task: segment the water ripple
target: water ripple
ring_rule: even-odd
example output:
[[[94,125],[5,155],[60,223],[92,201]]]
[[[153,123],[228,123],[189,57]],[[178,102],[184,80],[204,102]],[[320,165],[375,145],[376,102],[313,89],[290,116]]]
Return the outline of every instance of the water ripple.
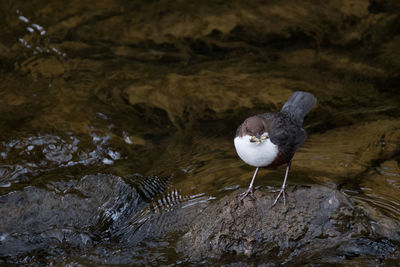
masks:
[[[90,146],[83,147],[79,138],[70,134],[65,138],[58,136],[49,134],[32,136],[20,139],[16,139],[6,142],[4,141],[0,143],[0,187],[10,186],[10,183],[15,183],[29,180],[31,176],[35,176],[42,172],[50,171],[62,167],[69,167],[77,165],[90,165],[103,164],[110,165],[121,158],[120,153],[109,148],[108,144],[111,137],[108,134],[103,136],[92,133],[90,135],[92,142]]]

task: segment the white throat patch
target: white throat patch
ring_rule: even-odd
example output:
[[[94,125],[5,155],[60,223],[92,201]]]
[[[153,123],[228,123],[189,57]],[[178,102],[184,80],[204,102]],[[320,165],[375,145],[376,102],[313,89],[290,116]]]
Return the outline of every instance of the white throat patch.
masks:
[[[237,136],[234,140],[234,144],[237,152],[239,156],[243,161],[252,166],[257,167],[265,167],[272,163],[275,159],[278,154],[278,146],[272,143],[269,138],[264,141],[260,143],[254,142],[250,142],[252,136],[246,135],[242,137]]]

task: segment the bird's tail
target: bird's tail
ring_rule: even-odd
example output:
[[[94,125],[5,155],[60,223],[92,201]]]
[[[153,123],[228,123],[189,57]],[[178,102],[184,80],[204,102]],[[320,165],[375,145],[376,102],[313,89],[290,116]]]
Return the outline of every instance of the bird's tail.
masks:
[[[296,121],[300,127],[303,123],[304,118],[307,114],[312,108],[315,104],[317,100],[316,99],[311,93],[298,91],[292,94],[289,99],[284,105],[282,108],[281,112],[286,112],[290,114]]]

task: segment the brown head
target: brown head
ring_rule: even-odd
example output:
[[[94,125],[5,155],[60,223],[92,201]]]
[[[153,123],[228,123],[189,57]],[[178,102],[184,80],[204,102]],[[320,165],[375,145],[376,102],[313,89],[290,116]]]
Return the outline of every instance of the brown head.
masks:
[[[261,142],[265,140],[268,136],[268,135],[263,134],[268,132],[268,125],[266,121],[263,117],[259,116],[253,116],[246,119],[241,126],[239,126],[236,136],[242,137],[246,135],[248,135],[252,137],[251,141],[254,142]]]

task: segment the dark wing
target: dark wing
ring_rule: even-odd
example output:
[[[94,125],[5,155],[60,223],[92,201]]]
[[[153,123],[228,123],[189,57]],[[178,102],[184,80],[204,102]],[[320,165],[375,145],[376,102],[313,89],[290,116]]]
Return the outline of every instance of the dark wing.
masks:
[[[293,156],[296,151],[304,142],[307,136],[305,130],[298,126],[291,117],[284,113],[267,113],[262,115],[265,119],[269,121],[270,126],[268,131],[271,142],[279,146],[281,152],[290,160]]]

